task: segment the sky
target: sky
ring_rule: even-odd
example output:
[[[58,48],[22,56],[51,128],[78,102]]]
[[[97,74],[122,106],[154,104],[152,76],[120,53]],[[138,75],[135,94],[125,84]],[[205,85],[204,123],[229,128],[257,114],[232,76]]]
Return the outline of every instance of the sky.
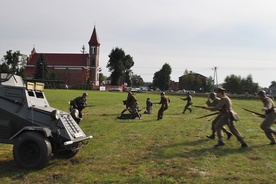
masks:
[[[166,62],[172,67],[171,79],[177,82],[179,77],[183,75],[185,70],[191,71],[206,76],[218,79],[217,83],[222,83],[226,77],[233,74],[242,78],[252,75],[253,81],[257,83],[262,87],[269,87],[272,81],[276,81],[276,23],[275,0],[46,0],[1,0],[0,23],[0,58],[2,59],[8,50],[19,51],[23,54],[29,55],[34,47],[38,53],[80,53],[83,44],[88,51],[88,43],[95,25],[100,44],[100,66],[104,75],[109,77],[110,73],[106,67],[112,49],[117,47],[122,49],[133,58],[135,65],[131,68],[133,73],[142,77],[145,82],[151,82],[155,72],[159,71]]]

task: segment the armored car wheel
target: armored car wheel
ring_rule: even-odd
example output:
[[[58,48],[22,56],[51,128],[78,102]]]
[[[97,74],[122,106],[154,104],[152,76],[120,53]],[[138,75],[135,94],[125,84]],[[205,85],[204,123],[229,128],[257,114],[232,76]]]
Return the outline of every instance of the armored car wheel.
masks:
[[[48,163],[51,157],[52,147],[50,143],[47,138],[44,137],[40,134],[36,132],[27,132],[23,134],[22,134],[15,143],[13,149],[13,153],[14,159],[18,167],[26,169],[40,169],[46,166]]]

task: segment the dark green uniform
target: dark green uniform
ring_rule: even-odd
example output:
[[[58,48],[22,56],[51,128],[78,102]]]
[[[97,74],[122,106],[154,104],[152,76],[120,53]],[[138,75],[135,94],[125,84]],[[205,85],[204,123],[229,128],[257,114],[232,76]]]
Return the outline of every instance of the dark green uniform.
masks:
[[[127,111],[131,112],[130,111],[134,106],[137,102],[137,100],[133,93],[132,92],[128,92],[127,100],[123,101],[125,106],[127,107],[120,113],[122,114],[126,111]]]
[[[167,111],[170,101],[170,100],[166,95],[165,97],[165,93],[161,93],[161,99],[159,103],[160,105],[161,103],[161,106],[158,112],[158,115],[157,120],[159,120],[163,118],[163,114],[166,109]]]
[[[192,112],[192,109],[188,107],[190,107],[193,103],[192,101],[192,97],[189,92],[188,94],[187,92],[187,97],[182,99],[186,101],[187,101],[185,108],[184,106],[183,115],[187,109],[191,112]]]
[[[86,96],[82,96],[75,98],[73,101],[73,108],[78,110],[79,112],[79,118],[82,118],[82,111],[85,107],[87,104],[86,100]]]
[[[152,112],[152,106],[153,104],[150,100],[150,98],[147,98],[146,103],[146,112],[145,110],[144,114],[151,114]]]

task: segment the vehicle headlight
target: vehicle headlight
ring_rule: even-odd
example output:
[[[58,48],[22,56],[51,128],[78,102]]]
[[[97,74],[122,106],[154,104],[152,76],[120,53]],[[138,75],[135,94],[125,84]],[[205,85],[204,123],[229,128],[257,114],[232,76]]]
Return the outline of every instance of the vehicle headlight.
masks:
[[[60,112],[57,110],[53,110],[50,115],[51,115],[52,120],[58,120],[60,116]]]

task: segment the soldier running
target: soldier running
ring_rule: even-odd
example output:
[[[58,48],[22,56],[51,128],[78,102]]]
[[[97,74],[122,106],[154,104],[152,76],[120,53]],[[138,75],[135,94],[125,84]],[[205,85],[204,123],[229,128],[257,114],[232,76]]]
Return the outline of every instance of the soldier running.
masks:
[[[157,104],[161,104],[161,106],[158,112],[158,115],[157,120],[161,120],[163,118],[163,114],[166,109],[167,111],[170,101],[170,100],[165,94],[165,92],[162,92],[160,93],[161,97],[160,102]]]
[[[220,101],[220,97],[219,99],[216,95],[217,94],[213,92],[208,95],[208,101],[207,99],[206,103],[208,107],[213,107],[217,105]],[[210,139],[215,139],[215,135],[216,129],[215,131],[215,126],[221,115],[219,114],[212,122],[212,128],[211,126],[212,134],[210,135],[205,136]],[[222,128],[222,131],[226,133],[228,141],[231,138],[232,134],[232,133],[226,130],[224,125]]]
[[[192,101],[192,97],[190,93],[190,92],[185,93],[187,94],[187,97],[185,98],[179,98],[185,101],[187,101],[187,103],[185,107],[184,106],[183,115],[187,109],[191,112],[192,112],[192,109],[188,107],[190,107],[193,103]]]
[[[266,116],[265,115],[265,120],[261,123],[260,128],[264,131],[267,138],[271,141],[269,144],[270,145],[274,145],[276,144],[275,139],[273,136],[273,134],[276,135],[276,131],[270,127],[274,124],[274,123],[276,120],[276,116],[275,105],[272,99],[267,96],[265,91],[262,90],[257,93],[258,97],[262,102],[264,106],[263,105],[262,111],[264,111]]]
[[[217,96],[220,98],[220,102],[215,106],[213,107],[206,107],[204,108],[212,111],[216,111],[218,110],[220,111],[219,116],[221,117],[219,117],[215,126],[215,128],[217,132],[218,139],[218,143],[214,146],[217,147],[223,146],[226,144],[223,142],[222,135],[222,127],[226,124],[227,124],[232,134],[234,134],[239,142],[241,143],[241,148],[245,148],[248,147],[248,146],[239,132],[236,128],[234,122],[238,120],[238,116],[236,112],[232,109],[232,103],[230,99],[225,93],[225,89],[223,88],[218,88],[216,92],[217,92]]]

